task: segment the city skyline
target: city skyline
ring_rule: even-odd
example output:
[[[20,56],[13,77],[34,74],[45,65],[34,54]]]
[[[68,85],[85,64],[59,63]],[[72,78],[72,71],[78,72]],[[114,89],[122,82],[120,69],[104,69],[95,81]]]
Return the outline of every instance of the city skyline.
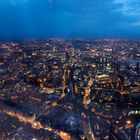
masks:
[[[140,0],[0,0],[0,140],[140,140],[140,7]]]
[[[21,41],[21,43],[11,42],[0,42],[0,125],[0,130],[1,140],[9,140],[13,139],[18,140],[22,139],[31,140],[101,140],[139,140],[140,138],[140,85],[140,41],[135,40],[107,39],[88,40],[82,39],[74,39],[66,40],[59,38],[53,38],[46,40],[35,40]]]
[[[139,21],[140,13],[139,7],[140,3],[138,0],[108,0],[104,1],[100,0],[92,0],[94,1],[89,0],[83,1],[85,0],[73,0],[69,1],[63,0],[40,0],[42,1],[34,0],[2,0],[0,3],[0,16],[1,20],[0,25],[0,40],[31,39],[44,39],[52,37],[75,38],[73,37],[94,38],[140,38],[140,19]]]

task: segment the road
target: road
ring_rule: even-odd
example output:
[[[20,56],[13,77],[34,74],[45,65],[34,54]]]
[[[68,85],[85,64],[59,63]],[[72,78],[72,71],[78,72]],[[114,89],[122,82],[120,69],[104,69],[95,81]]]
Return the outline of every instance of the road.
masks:
[[[103,130],[105,134],[111,135],[112,137],[112,139],[117,140],[121,140],[121,137],[116,135],[113,131],[113,130],[109,129],[111,128],[111,125],[102,117],[97,116],[96,114],[92,112],[87,108],[85,108],[84,104],[80,104],[83,102],[77,101],[80,99],[76,99],[76,96],[74,96],[74,97],[71,101],[74,107],[73,108],[80,113],[83,119],[83,125],[85,136],[87,140],[97,140],[98,138],[94,136],[96,135],[96,131],[101,132],[101,130]],[[93,81],[92,77],[89,81],[88,86],[90,90],[91,86],[92,84],[93,86]],[[70,87],[73,88],[74,86],[73,87],[73,82],[71,81],[70,83]],[[103,134],[99,134],[99,138],[101,135]],[[72,89],[71,91],[73,92],[74,90]],[[107,90],[109,89],[105,89],[103,90]],[[90,95],[89,93],[87,97]],[[100,90],[99,88],[96,89]],[[84,116],[82,115],[83,113],[84,115]],[[74,94],[76,93],[71,93]],[[84,98],[87,99],[89,98]],[[96,129],[95,127],[96,125]]]

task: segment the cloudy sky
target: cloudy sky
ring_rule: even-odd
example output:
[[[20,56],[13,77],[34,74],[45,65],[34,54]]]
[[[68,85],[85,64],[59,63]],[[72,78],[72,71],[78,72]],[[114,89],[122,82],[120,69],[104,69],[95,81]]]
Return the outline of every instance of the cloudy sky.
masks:
[[[34,38],[38,39],[52,37],[82,37],[93,38],[97,37],[100,38],[125,37],[123,38],[130,37],[140,37],[140,0],[0,0],[0,39],[25,39]]]

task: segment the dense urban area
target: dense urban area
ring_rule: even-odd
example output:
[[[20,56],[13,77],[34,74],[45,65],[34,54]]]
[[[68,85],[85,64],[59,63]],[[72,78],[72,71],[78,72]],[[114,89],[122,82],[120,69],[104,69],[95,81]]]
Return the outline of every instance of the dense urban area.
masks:
[[[20,42],[0,42],[0,139],[3,140],[80,140],[140,140],[140,40],[115,39],[98,39],[94,40],[80,39],[70,39],[66,40],[59,38],[51,38],[47,40],[28,40]]]

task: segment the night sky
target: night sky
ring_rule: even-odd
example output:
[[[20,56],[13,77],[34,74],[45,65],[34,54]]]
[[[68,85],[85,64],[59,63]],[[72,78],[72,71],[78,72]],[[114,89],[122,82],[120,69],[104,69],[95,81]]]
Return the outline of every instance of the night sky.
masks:
[[[121,38],[140,38],[140,0],[0,0],[0,39],[44,39],[50,37],[62,37],[67,38],[74,37],[97,38],[116,38],[114,37]]]

